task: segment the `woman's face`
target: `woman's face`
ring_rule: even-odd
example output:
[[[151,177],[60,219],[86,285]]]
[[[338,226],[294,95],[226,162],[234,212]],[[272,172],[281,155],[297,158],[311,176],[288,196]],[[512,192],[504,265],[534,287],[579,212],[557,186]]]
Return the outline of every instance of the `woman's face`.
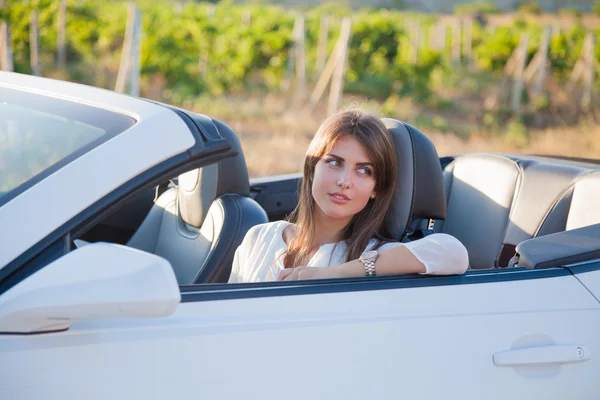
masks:
[[[337,139],[331,151],[323,156],[317,163],[313,177],[312,194],[319,209],[327,216],[334,219],[346,219],[349,223],[351,218],[365,207],[371,197],[375,195],[374,190],[376,182],[372,162],[364,146],[356,139],[348,135],[343,135]]]

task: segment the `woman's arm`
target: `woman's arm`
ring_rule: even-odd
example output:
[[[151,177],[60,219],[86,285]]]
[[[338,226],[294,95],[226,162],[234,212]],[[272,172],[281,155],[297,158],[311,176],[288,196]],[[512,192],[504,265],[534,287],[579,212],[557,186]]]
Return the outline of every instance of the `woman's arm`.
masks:
[[[383,246],[378,250],[379,255],[375,263],[376,275],[392,275],[416,273],[438,275],[462,274],[468,267],[468,254],[466,248],[455,238],[446,234],[433,234],[417,241],[406,243],[390,243]],[[282,280],[294,280],[357,277],[365,276],[365,267],[358,259],[346,263],[327,268],[318,267],[314,268],[306,267],[298,267],[292,271],[284,270],[278,279]]]

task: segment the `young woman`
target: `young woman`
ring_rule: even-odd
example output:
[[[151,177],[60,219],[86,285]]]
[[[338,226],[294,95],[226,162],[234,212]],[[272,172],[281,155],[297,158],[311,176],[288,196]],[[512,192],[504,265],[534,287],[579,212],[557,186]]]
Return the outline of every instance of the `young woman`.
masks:
[[[397,164],[395,148],[391,135],[380,119],[359,110],[350,110],[336,114],[325,121],[309,145],[305,161],[299,203],[288,221],[279,221],[255,226],[247,234],[235,254],[229,283],[334,278],[415,273],[444,275],[464,273],[468,266],[467,249],[455,238],[446,234],[433,234],[419,240],[407,243],[394,242],[384,228],[384,219],[394,194],[397,171]]]

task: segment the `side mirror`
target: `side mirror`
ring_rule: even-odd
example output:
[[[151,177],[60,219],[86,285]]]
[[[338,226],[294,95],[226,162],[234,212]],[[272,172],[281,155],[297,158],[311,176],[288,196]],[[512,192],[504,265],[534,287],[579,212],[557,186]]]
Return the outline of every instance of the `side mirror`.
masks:
[[[0,297],[0,333],[36,333],[63,330],[68,329],[72,321],[106,318],[145,318],[169,316],[176,310],[181,298],[179,287],[170,263],[161,257],[121,245],[105,243],[93,243],[77,249],[56,260],[12,288]]]

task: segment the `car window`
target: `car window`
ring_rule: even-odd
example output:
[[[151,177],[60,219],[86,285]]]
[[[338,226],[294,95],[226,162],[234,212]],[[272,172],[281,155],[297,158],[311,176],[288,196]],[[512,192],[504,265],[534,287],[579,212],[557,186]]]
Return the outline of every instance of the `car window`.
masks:
[[[110,138],[134,125],[135,121],[130,117],[106,110],[74,102],[7,88],[0,88],[0,206],[57,169],[65,165]]]

